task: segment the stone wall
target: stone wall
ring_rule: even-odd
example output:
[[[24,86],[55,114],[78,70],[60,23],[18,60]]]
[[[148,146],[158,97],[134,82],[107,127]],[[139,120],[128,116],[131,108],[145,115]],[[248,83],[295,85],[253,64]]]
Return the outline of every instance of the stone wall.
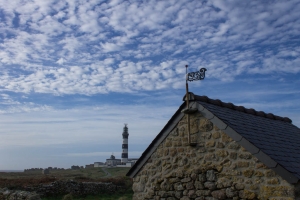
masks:
[[[197,200],[234,199],[290,200],[295,199],[295,186],[285,181],[273,171],[260,162],[258,160],[209,121],[198,113],[190,116],[191,122],[191,134],[192,141],[197,142],[197,146],[190,146],[188,142],[186,116],[182,119],[163,142],[159,146],[139,172],[134,178],[133,188],[134,194],[134,200],[141,199],[155,199],[172,200],[179,199],[184,200],[193,199]]]
[[[77,182],[70,180],[65,181],[56,181],[52,183],[48,184],[41,184],[35,187],[30,187],[24,188],[25,191],[16,190],[0,189],[0,200],[28,200],[38,200],[42,197],[56,196],[60,195],[71,194],[74,196],[84,196],[88,195],[107,194],[112,194],[124,190],[125,188],[115,185],[112,183],[88,182]]]
[[[34,192],[22,191],[16,190],[0,189],[0,200],[41,200],[40,195]]]

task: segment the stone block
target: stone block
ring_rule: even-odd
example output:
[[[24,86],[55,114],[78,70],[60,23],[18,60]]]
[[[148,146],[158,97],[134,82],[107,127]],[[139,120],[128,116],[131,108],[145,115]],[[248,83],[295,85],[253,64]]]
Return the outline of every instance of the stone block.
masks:
[[[217,179],[216,175],[214,170],[208,170],[206,173],[206,180],[209,181],[216,181]]]
[[[226,177],[221,177],[223,178],[219,178],[217,181],[217,188],[221,189],[224,188],[231,187],[233,182],[233,181]]]
[[[208,161],[215,160],[216,160],[215,154],[213,153],[210,153],[206,154],[204,158],[206,158],[204,159]]]
[[[206,174],[202,173],[204,174],[199,174],[198,179],[199,177],[199,181],[203,183],[206,182],[207,178],[206,180]]]
[[[191,173],[190,177],[191,177],[192,180],[196,180],[198,177],[199,176],[195,173]]]
[[[225,190],[216,190],[211,193],[211,194],[214,198],[222,200],[222,199],[226,199],[226,195]]]
[[[141,183],[133,183],[133,184],[132,188],[134,192],[143,192],[145,188],[145,185]]]
[[[258,185],[250,185],[249,188],[251,190],[257,190],[258,189]]]
[[[168,192],[166,191],[160,191],[159,190],[158,195],[163,198],[167,198],[168,196]]]
[[[181,191],[175,191],[175,193],[174,194],[177,199],[179,199],[183,196],[183,192]]]
[[[264,168],[262,169],[267,169],[268,167],[262,163],[257,163],[256,166],[257,169]]]
[[[177,147],[182,146],[182,141],[180,140],[178,141],[173,141],[172,144],[173,147]]]
[[[238,162],[237,163],[237,167],[242,168],[249,167],[249,162],[247,161],[240,161]]]
[[[181,200],[190,200],[190,198],[186,196],[185,196],[181,198],[179,199]]]
[[[188,190],[184,190],[183,192],[183,196],[187,196],[188,194]]]
[[[196,194],[198,197],[207,196],[211,195],[211,191],[209,190],[198,190],[197,189]]]
[[[267,183],[272,185],[276,185],[279,184],[279,179],[277,178],[272,178],[269,180],[267,180]]]
[[[235,152],[230,152],[229,156],[231,160],[232,159],[234,160],[237,159],[237,153]]]
[[[164,181],[160,184],[160,188],[163,190],[167,191],[172,190],[172,185],[166,181]]]
[[[255,199],[256,198],[256,194],[253,192],[246,190],[242,190],[240,191],[239,192],[239,197],[245,199]]]
[[[178,178],[172,178],[168,179],[168,182],[172,184],[179,182],[180,182],[180,179]]]
[[[186,178],[181,179],[181,182],[186,183],[191,181],[191,178],[190,177],[186,177]]]
[[[198,151],[199,153],[203,153],[206,152],[206,148],[199,148]]]
[[[183,166],[187,165],[188,161],[188,159],[186,158],[182,158],[179,162],[179,166]]]
[[[202,132],[208,132],[212,130],[213,128],[213,123],[208,120],[209,119],[201,118],[200,121],[200,126],[199,131]]]
[[[213,197],[205,197],[205,200],[219,200]]]
[[[203,140],[207,140],[211,139],[212,134],[209,132],[205,132],[207,133],[201,133],[201,138],[202,136]]]
[[[224,150],[218,150],[216,153],[217,156],[220,157],[224,158],[228,156],[229,152],[228,154],[228,151]]]
[[[216,189],[216,183],[214,182],[205,182],[204,185],[204,187],[210,190],[212,190]]]
[[[237,143],[235,142],[233,142],[229,144],[228,147],[230,149],[238,150],[240,147],[241,146]]]
[[[194,183],[193,182],[190,182],[186,183],[186,188],[187,190],[191,190],[194,189]]]
[[[226,134],[222,132],[221,137],[222,138],[222,142],[227,143],[231,142],[232,140],[233,142],[232,138],[231,138]]]
[[[252,158],[252,154],[250,153],[241,153],[240,155],[239,153],[239,158],[244,159],[251,159]]]
[[[172,197],[168,197],[167,200],[176,200],[176,198]]]
[[[189,190],[188,195],[188,197],[193,199],[197,197],[196,192],[195,194],[195,190]]]
[[[218,172],[221,172],[223,168],[223,166],[222,165],[217,165],[215,167]],[[231,163],[229,160],[230,163],[228,163],[229,164]],[[226,164],[227,164],[227,163]],[[225,166],[225,165],[224,166]]]
[[[224,143],[220,142],[218,142],[216,146],[218,148],[224,148],[225,147]]]
[[[169,154],[169,149],[168,148],[164,148],[164,156],[168,156]]]
[[[179,135],[179,131],[178,128],[176,128],[169,134],[173,136],[178,136]]]
[[[172,158],[173,157],[177,154],[177,149],[175,148],[170,148],[169,150],[169,154]]]
[[[261,177],[265,176],[264,175],[261,171],[255,171],[254,176]]]
[[[212,135],[213,138],[216,139],[220,138],[220,132],[213,132]]]
[[[276,173],[272,170],[266,170],[265,172],[265,176],[268,177],[272,177],[276,176]]]
[[[241,183],[235,183],[234,186],[236,190],[243,190],[245,187],[245,185]]]
[[[183,178],[184,174],[183,170],[182,169],[178,169],[176,172],[176,176],[179,178]]]
[[[203,183],[199,181],[195,181],[194,185],[195,189],[200,190],[204,189],[204,187]]]
[[[206,147],[214,147],[215,145],[215,141],[214,140],[210,140],[206,142]]]
[[[183,126],[179,128],[179,137],[184,137],[186,135],[185,130],[186,132],[186,128]]]
[[[254,170],[250,169],[246,169],[248,170],[244,170],[243,173],[244,176],[249,178],[252,177],[252,176],[254,172]]]
[[[168,142],[167,140],[164,144],[165,147],[171,147],[172,145],[172,141],[170,139]]]
[[[226,195],[228,198],[232,198],[238,196],[238,192],[231,188],[226,188],[225,193],[226,191]]]
[[[177,191],[183,191],[184,189],[184,187],[182,183],[175,183],[174,185],[174,189]]]
[[[185,116],[179,123],[178,121],[178,125],[181,129],[183,125],[184,127],[187,123],[187,119],[186,121]]]

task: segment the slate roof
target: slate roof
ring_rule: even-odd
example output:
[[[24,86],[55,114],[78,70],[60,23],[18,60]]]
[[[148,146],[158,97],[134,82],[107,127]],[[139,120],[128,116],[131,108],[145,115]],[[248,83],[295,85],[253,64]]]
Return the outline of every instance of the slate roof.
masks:
[[[297,183],[300,178],[300,129],[294,125],[290,119],[285,117],[280,117],[272,114],[268,114],[261,111],[256,111],[253,109],[247,109],[241,106],[236,106],[231,103],[225,103],[219,100],[214,100],[204,96],[196,96],[191,93],[191,105],[222,130],[266,165],[290,183]],[[185,106],[184,102],[180,107],[164,128],[151,143],[134,166],[129,171],[127,175],[133,177],[144,164],[161,142],[176,125],[183,116],[180,112]]]

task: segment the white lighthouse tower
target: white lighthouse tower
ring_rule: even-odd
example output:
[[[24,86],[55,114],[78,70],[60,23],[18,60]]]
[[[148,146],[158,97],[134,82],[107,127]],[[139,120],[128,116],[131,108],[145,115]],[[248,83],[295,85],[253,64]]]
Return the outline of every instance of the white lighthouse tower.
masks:
[[[123,139],[122,150],[121,163],[124,164],[128,162],[128,138],[129,134],[128,133],[128,128],[126,123],[123,129],[123,134],[122,132]]]

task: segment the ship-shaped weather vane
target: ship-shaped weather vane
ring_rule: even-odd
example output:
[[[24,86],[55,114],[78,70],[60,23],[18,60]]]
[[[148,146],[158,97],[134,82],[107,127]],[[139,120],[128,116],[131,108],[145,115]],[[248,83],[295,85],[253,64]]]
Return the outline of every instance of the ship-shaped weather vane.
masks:
[[[193,82],[191,81],[203,80],[205,77],[205,71],[207,71],[207,69],[205,68],[201,68],[199,71],[193,72],[188,73],[187,71],[188,65],[184,66],[186,67],[186,110],[185,108],[182,112],[186,114],[187,114],[188,133],[188,141],[191,146],[195,146],[197,144],[196,141],[191,141],[190,132],[190,118],[189,114],[190,114],[196,111],[194,109],[190,109],[189,104],[189,100],[190,98],[188,86],[188,81]]]

